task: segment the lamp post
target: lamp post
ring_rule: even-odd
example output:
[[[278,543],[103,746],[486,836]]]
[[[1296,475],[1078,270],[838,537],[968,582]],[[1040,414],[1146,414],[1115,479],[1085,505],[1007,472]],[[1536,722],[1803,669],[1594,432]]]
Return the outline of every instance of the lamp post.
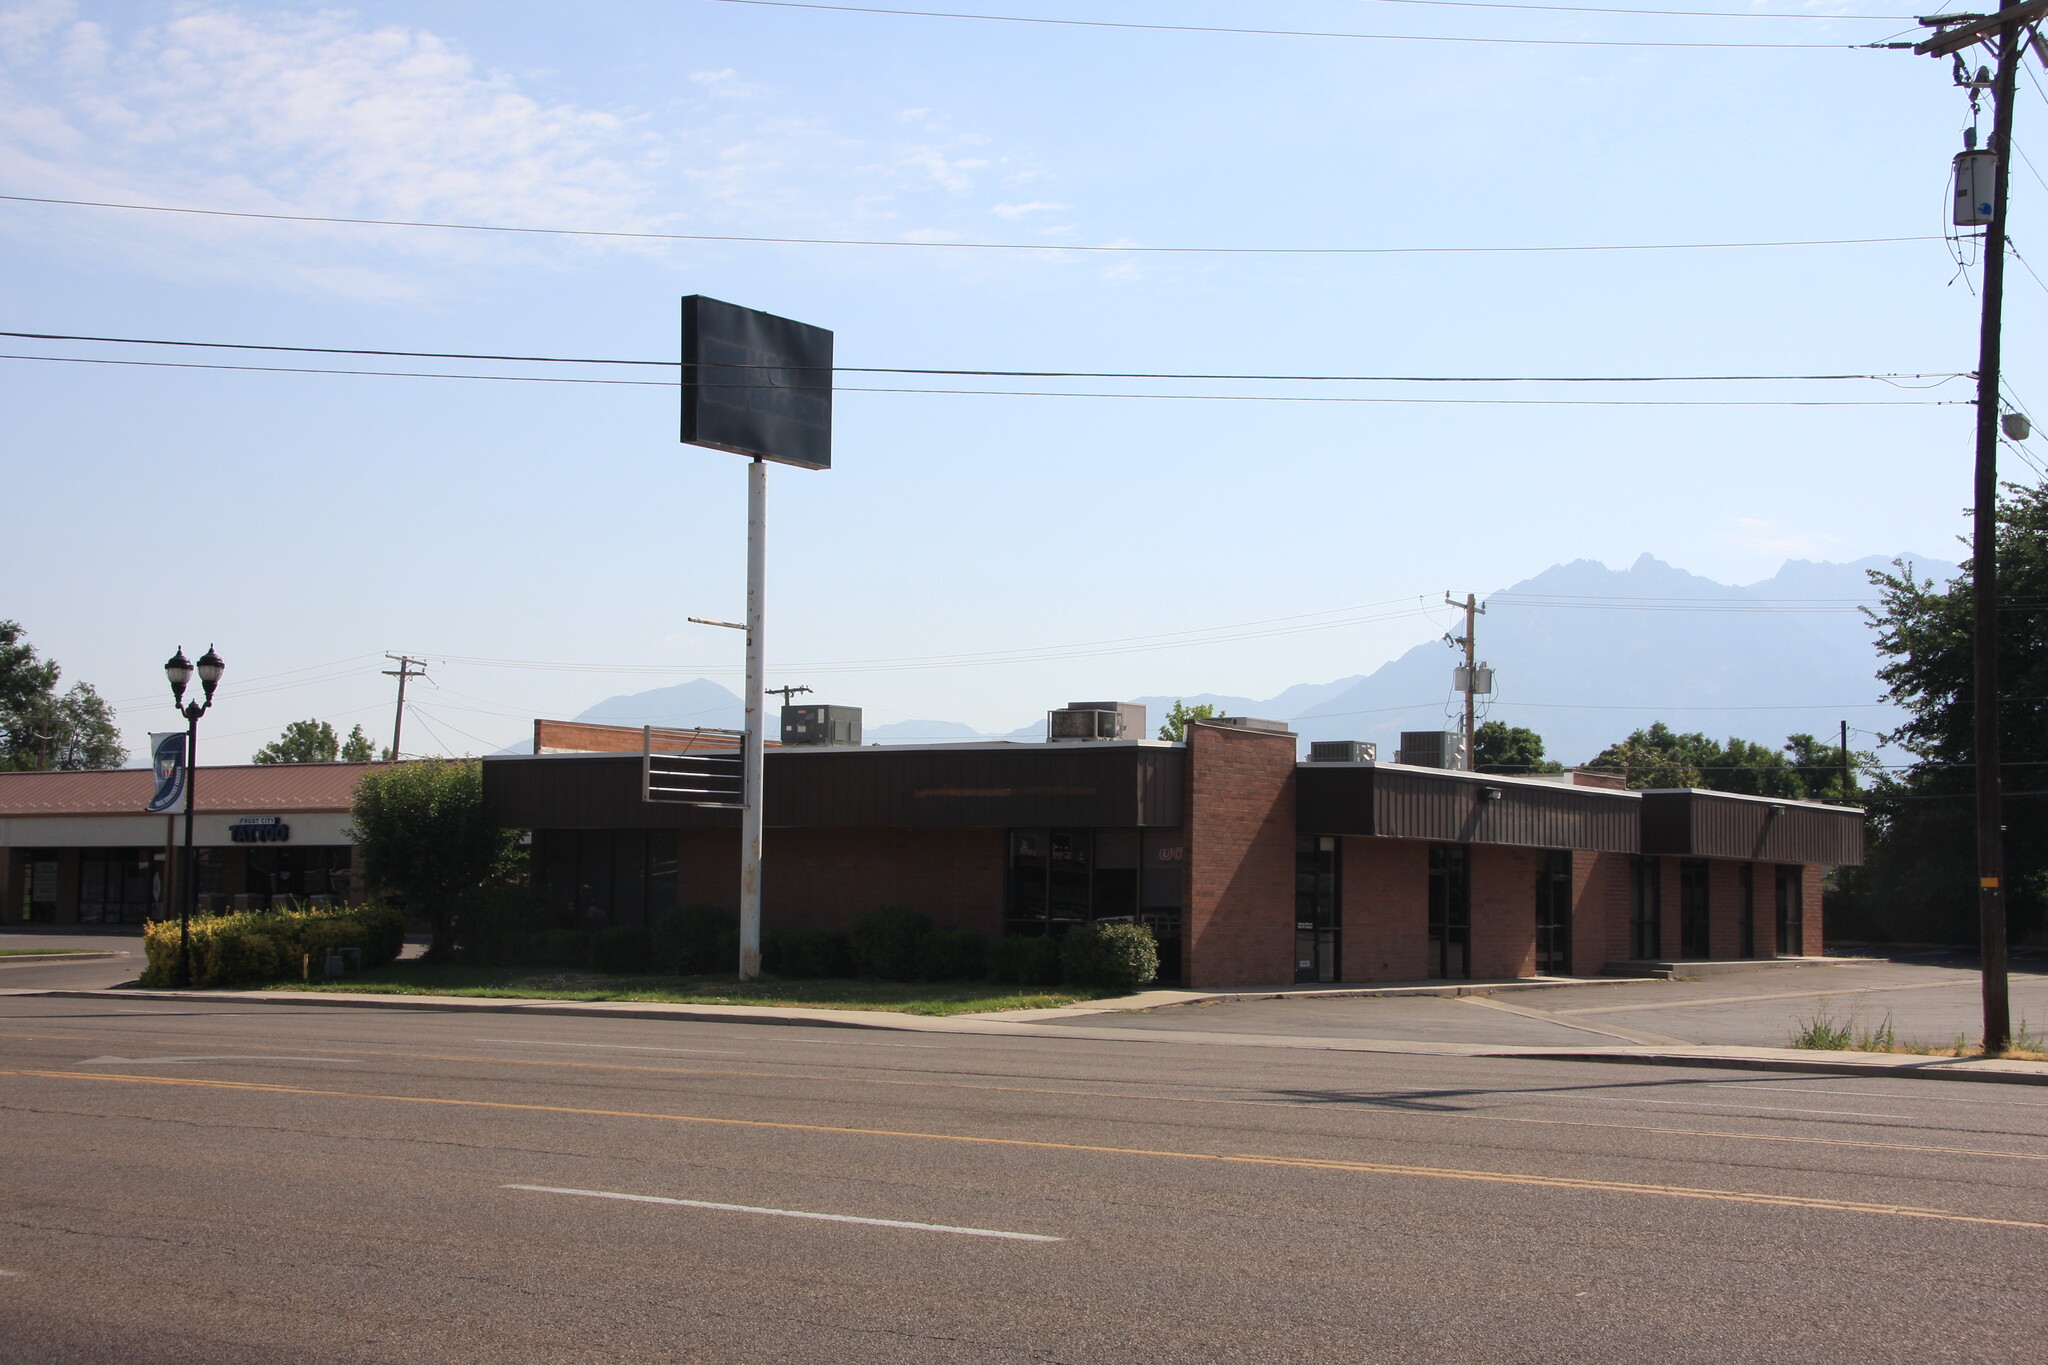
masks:
[[[196,667],[183,653],[182,648],[163,666],[177,705],[189,724],[185,760],[185,800],[183,850],[181,863],[180,930],[178,962],[172,985],[181,989],[191,986],[189,950],[189,922],[197,901],[193,824],[196,796],[196,741],[198,720],[209,710],[225,665],[211,646],[196,664],[204,699],[185,702],[185,693]]]

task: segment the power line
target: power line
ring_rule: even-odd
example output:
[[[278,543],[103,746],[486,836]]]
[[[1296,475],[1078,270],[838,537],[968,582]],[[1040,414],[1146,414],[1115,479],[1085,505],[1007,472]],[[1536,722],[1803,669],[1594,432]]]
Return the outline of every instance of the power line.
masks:
[[[962,242],[673,233],[502,225],[238,211],[0,194],[0,201],[211,217],[336,225],[420,228],[454,231],[632,240],[934,249],[1085,253],[1259,255],[1375,255],[1510,254],[1752,249],[1878,245],[1946,240],[1940,234],[1873,238],[1676,243],[1527,246],[1265,247],[1102,245],[1046,243]]]
[[[1425,383],[1656,383],[1675,382],[1876,381],[1935,380],[1942,382],[1973,376],[1957,373],[1900,373],[1784,375],[1751,374],[1623,376],[1459,376],[1201,373],[1187,372],[1103,372],[848,366],[833,366],[833,374],[875,374],[956,377],[1132,379],[1206,381]],[[0,330],[0,337],[75,342],[213,349],[251,350],[282,353],[555,364],[677,368],[679,359],[631,359],[486,353],[461,353],[157,339]],[[763,365],[721,365],[720,369],[761,369],[785,372],[798,367]]]
[[[1410,398],[1393,396],[1125,393],[1068,391],[963,389],[860,386],[838,386],[836,392],[945,396],[1011,397],[1330,404],[1686,407],[1877,407],[1962,405],[1966,400],[1631,399]],[[677,388],[679,381],[611,379],[569,376],[500,375],[247,365],[0,354],[0,360],[219,371],[582,385]]]
[[[1585,13],[1669,17],[1691,17],[1759,19],[1832,20],[1917,23],[1915,16],[1811,13],[1772,13],[1752,11],[1714,11],[1635,9],[1585,6],[1504,3],[1500,0],[1369,0],[1370,3],[1394,3],[1435,7],[1495,9],[1556,13]]]
[[[1439,42],[1473,44],[1596,47],[1849,50],[1858,45],[1801,43],[1745,43],[1642,40],[1549,39],[1466,36],[1373,34],[1343,31],[1284,30],[1217,26],[1182,25],[902,9],[817,3],[808,0],[706,0],[710,2],[795,10],[1101,29],[1396,42]]]

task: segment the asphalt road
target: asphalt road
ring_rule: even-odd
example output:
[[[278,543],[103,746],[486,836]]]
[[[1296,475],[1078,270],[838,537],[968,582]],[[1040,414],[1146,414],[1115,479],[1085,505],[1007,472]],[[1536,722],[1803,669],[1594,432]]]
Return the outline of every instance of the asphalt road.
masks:
[[[2048,1323],[2039,1267],[2048,1251],[2048,1092],[2030,1087],[1173,1044],[1134,1031],[1128,1043],[747,1025],[14,997],[0,998],[0,1360],[28,1362],[1067,1362],[2033,1362]]]

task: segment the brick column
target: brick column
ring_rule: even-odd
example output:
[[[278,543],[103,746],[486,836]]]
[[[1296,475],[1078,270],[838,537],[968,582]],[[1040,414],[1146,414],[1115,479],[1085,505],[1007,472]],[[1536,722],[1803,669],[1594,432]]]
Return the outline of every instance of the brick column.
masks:
[[[1340,885],[1342,901],[1342,979],[1346,982],[1417,981],[1428,977],[1428,844],[1421,841],[1352,836],[1342,839]]]
[[[1630,854],[1577,850],[1573,851],[1572,925],[1573,971],[1580,976],[1597,975],[1607,963],[1628,958],[1632,867]]]
[[[1184,964],[1188,986],[1197,989],[1290,983],[1294,977],[1294,891],[1296,824],[1296,736],[1192,721],[1187,727],[1188,779],[1184,881]]]
[[[1801,951],[1803,956],[1821,956],[1824,952],[1823,887],[1825,868],[1817,865],[1805,865],[1802,875],[1803,941]]]
[[[1715,858],[1709,862],[1709,915],[1710,955],[1716,959],[1735,959],[1741,957],[1741,909],[1740,862]]]
[[[1477,979],[1535,976],[1535,888],[1537,873],[1544,855],[1541,850],[1478,844],[1470,845],[1471,893],[1471,975]]]

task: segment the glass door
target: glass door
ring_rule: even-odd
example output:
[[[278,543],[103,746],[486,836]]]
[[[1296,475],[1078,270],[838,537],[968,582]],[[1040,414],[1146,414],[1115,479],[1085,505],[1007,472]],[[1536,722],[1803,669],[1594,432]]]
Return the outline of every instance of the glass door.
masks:
[[[1302,835],[1297,842],[1295,960],[1295,982],[1337,982],[1340,972],[1339,840],[1335,837]]]
[[[1543,976],[1569,976],[1572,972],[1571,943],[1572,854],[1565,850],[1545,851],[1537,876],[1535,903],[1535,971]]]
[[[1779,865],[1777,869],[1777,909],[1778,953],[1784,956],[1803,956],[1803,868],[1791,865]]]
[[[1429,851],[1429,975],[1434,978],[1463,979],[1470,978],[1470,896],[1468,847],[1458,844],[1433,844]]]
[[[1709,863],[1703,859],[1683,859],[1679,864],[1681,899],[1681,957],[1704,960],[1711,956],[1709,894]]]
[[[1634,862],[1630,922],[1630,958],[1639,961],[1659,959],[1661,951],[1661,863],[1657,857],[1637,855]]]

